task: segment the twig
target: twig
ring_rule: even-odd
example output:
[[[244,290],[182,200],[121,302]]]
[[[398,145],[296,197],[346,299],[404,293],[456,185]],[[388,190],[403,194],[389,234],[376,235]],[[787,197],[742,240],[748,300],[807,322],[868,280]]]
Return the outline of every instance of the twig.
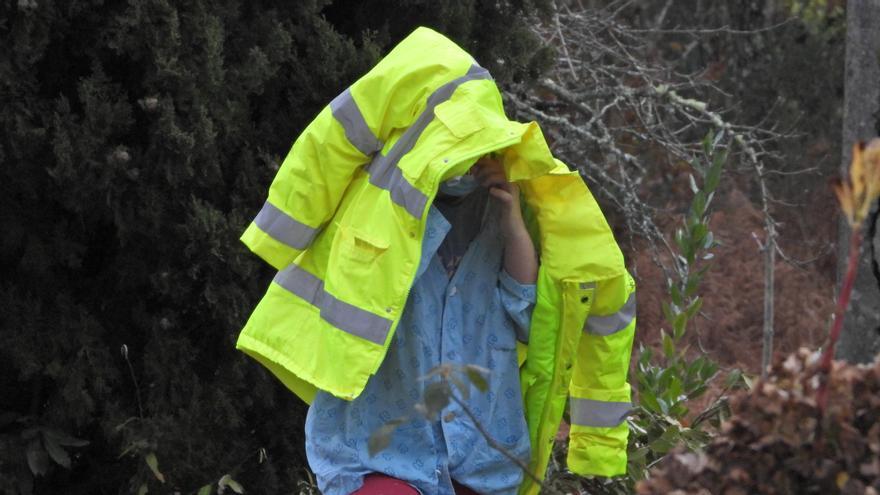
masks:
[[[629,29],[628,32],[639,33],[683,34],[697,35],[720,34],[743,35],[752,35],[777,29],[796,20],[796,18],[792,17],[773,25],[761,28],[746,30],[734,29],[727,25],[722,26],[715,28],[681,28],[659,29]]]
[[[449,397],[458,404],[490,446],[499,452],[522,469],[524,473],[541,487],[542,491],[550,488],[539,478],[535,475],[524,462],[512,455],[504,446],[497,442],[476,417],[472,411],[467,406],[455,393],[450,393]]]
[[[572,60],[569,54],[568,48],[561,27],[559,20],[559,17],[555,1],[553,2],[554,18],[556,24],[557,32],[560,42],[572,76],[575,81],[579,79],[577,74],[572,63]]]
[[[128,366],[135,390],[139,416],[142,420],[144,417],[140,392],[138,382],[132,365],[130,362],[128,355],[128,348],[126,344],[123,344],[120,350],[122,355]]]
[[[817,394],[817,408],[820,415],[824,414],[828,399],[828,386],[830,379],[830,373],[835,346],[843,327],[844,316],[849,303],[856,276],[862,239],[861,226],[854,226],[851,233],[848,265],[834,315],[833,326],[829,334],[827,344],[824,349],[821,357],[819,369],[821,377],[821,382]]]

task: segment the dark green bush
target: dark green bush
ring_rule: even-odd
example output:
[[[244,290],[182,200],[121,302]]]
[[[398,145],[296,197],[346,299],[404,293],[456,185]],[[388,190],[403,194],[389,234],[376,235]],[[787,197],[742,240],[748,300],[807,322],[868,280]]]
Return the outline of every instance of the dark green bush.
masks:
[[[292,492],[304,472],[302,420],[306,408],[253,361],[233,350],[238,332],[273,274],[239,244],[237,237],[261,205],[273,175],[297,134],[330,99],[373,65],[386,50],[421,23],[449,33],[504,82],[532,78],[541,70],[544,53],[522,27],[521,13],[532,5],[516,1],[421,2],[409,1],[172,1],[168,0],[88,1],[11,0],[0,2],[0,334],[0,493],[110,493],[143,491],[192,493],[228,474],[252,493]]]

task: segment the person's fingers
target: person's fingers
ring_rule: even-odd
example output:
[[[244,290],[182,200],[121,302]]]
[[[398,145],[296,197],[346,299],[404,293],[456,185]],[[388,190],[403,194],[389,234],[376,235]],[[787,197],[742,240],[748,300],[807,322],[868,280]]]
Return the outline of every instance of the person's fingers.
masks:
[[[493,187],[489,189],[490,195],[496,198],[506,205],[510,205],[514,200],[513,195],[509,192],[505,190],[500,187]]]
[[[511,182],[506,183],[510,186],[508,190],[511,194],[517,197],[519,197],[520,190],[519,186],[515,183]]]
[[[470,173],[478,178],[478,179],[488,174],[499,173],[503,174],[504,172],[501,162],[484,156],[477,161],[470,171]]]
[[[503,172],[493,172],[480,175],[478,178],[479,183],[485,187],[501,186],[508,183],[505,176]]]
[[[492,167],[484,164],[479,164],[474,166],[471,170],[472,174],[480,181],[486,176],[492,173],[493,171]]]

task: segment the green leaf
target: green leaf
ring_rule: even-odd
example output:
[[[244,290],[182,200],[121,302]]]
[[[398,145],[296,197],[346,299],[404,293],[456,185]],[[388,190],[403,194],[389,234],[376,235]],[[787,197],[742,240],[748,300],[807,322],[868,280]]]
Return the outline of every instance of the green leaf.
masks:
[[[711,435],[699,430],[690,428],[682,429],[681,435],[682,439],[686,442],[689,448],[693,450],[699,449],[705,446],[711,439]]]
[[[705,385],[700,385],[691,391],[688,395],[688,400],[691,400],[697,398],[701,396],[705,393],[707,389],[707,385],[703,384]]]
[[[718,371],[718,365],[714,362],[708,359],[704,361],[704,364],[700,371],[700,376],[703,381],[707,381],[711,379]]]
[[[709,211],[709,208],[715,196],[715,192],[713,191],[714,192],[709,192],[706,201],[704,208],[704,214]]]
[[[645,459],[650,450],[648,447],[639,447],[627,453],[628,460],[634,460]]]
[[[685,240],[685,236],[684,232],[682,228],[678,228],[674,235],[674,240],[680,252],[685,252],[687,245]]]
[[[737,388],[744,383],[742,370],[735,368],[728,374],[725,380],[725,388]]]
[[[719,147],[720,143],[724,139],[726,131],[723,129],[714,137],[712,142],[713,150]]]
[[[702,217],[705,212],[706,200],[706,195],[704,191],[700,191],[695,194],[691,204],[691,214],[696,221],[692,222],[694,226],[699,223],[699,219]]]
[[[683,307],[683,298],[680,290],[677,285],[673,285],[670,289],[670,295],[673,303],[678,307]]]
[[[709,231],[704,242],[703,249],[709,249],[715,245],[714,234],[710,231]]]
[[[48,454],[56,463],[68,469],[71,467],[71,459],[67,452],[51,437],[45,434],[43,436],[43,443]]]
[[[682,384],[679,376],[673,374],[668,386],[668,396],[672,397],[676,402],[680,402],[682,397]]]
[[[42,448],[38,439],[34,437],[28,444],[26,451],[26,457],[28,465],[33,475],[37,476],[41,476],[46,474],[49,468],[49,458],[45,450]]]
[[[640,404],[647,408],[647,409],[656,413],[660,413],[661,409],[660,405],[653,391],[645,389],[639,389],[639,400]]]
[[[485,377],[490,371],[478,366],[469,364],[465,366],[466,374],[471,383],[481,392],[486,392],[488,389],[488,383]]]
[[[661,397],[657,397],[657,402],[660,408],[660,413],[665,414],[663,415],[668,415],[669,411],[669,403]]]
[[[706,174],[706,172],[705,168],[702,163],[699,159],[695,158],[690,163],[691,167],[696,171],[698,172],[700,176],[704,178]]]
[[[670,408],[670,416],[676,418],[680,418],[684,417],[688,414],[689,410],[687,407],[685,407],[680,401]]]
[[[372,457],[388,447],[390,445],[392,436],[397,427],[396,424],[388,423],[373,431],[368,439],[368,454]]]
[[[425,389],[423,401],[426,409],[426,413],[429,418],[434,418],[444,408],[449,404],[451,391],[447,382],[443,381],[438,381],[428,385]]]
[[[148,466],[152,472],[156,479],[163,483],[165,482],[164,475],[159,471],[158,466],[158,461],[155,453],[151,452],[145,456],[145,460]]]
[[[709,171],[706,178],[704,186],[706,190],[710,191],[714,191],[717,187],[720,181],[721,174],[721,170],[713,167]]]
[[[664,352],[667,359],[671,359],[675,353],[675,346],[673,342],[671,337],[665,331],[661,329],[661,339]]]
[[[684,296],[690,298],[697,290],[703,278],[697,273],[689,273],[685,286],[685,291]]]
[[[198,490],[197,495],[211,495],[212,491],[212,484],[208,484],[203,486]]]
[[[670,427],[665,430],[661,436],[648,444],[648,447],[653,451],[657,453],[664,454],[673,449],[677,444],[680,439],[680,433],[677,427]]]
[[[710,130],[704,138],[702,142],[702,148],[704,153],[709,157],[712,153],[712,144],[714,141],[714,132]]]
[[[63,446],[80,447],[88,445],[90,443],[85,440],[75,438],[58,430],[50,428],[44,428],[43,431],[44,435],[53,439],[58,444]]]
[[[680,313],[678,307],[671,303],[663,302],[661,305],[662,310],[667,321],[671,323],[675,318],[676,315]]]
[[[148,484],[144,483],[139,486],[139,487],[137,491],[137,495],[146,495],[149,491]]]
[[[662,370],[658,376],[657,382],[659,386],[659,390],[654,391],[656,392],[662,392],[665,397],[665,393],[674,374],[673,368],[669,367]]]
[[[698,297],[693,299],[690,304],[685,313],[688,319],[694,318],[698,313],[701,308],[703,303],[703,298]]]
[[[218,482],[218,493],[224,493],[226,487],[238,494],[244,494],[244,488],[228,474],[225,474]]]
[[[695,263],[696,253],[694,249],[694,246],[689,243],[686,248],[683,254],[684,254],[682,261],[683,266],[688,267],[692,266]]]
[[[708,233],[708,226],[704,223],[698,223],[695,227],[692,233],[691,245],[693,249],[700,249],[702,246]]]
[[[684,335],[688,318],[687,313],[681,313],[677,315],[672,324],[673,328],[673,335],[676,341],[680,340]]]
[[[645,458],[641,457],[628,462],[627,467],[627,476],[631,479],[635,481],[639,481],[647,479],[647,467]]]

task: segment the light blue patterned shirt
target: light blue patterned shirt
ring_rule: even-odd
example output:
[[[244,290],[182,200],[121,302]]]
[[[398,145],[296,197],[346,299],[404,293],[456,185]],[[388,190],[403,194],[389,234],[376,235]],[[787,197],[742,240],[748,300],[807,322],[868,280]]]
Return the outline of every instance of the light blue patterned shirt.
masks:
[[[491,447],[454,402],[431,421],[422,418],[412,407],[422,399],[425,386],[433,380],[418,380],[441,363],[475,364],[490,370],[488,392],[482,393],[472,387],[467,405],[491,435],[510,452],[527,463],[530,451],[529,437],[523,411],[516,348],[517,335],[525,341],[535,297],[535,285],[520,285],[502,269],[503,242],[498,229],[498,211],[490,204],[480,232],[468,247],[451,280],[436,253],[450,229],[450,224],[433,204],[428,215],[421,262],[400,322],[382,365],[357,398],[349,402],[319,391],[308,412],[306,423],[306,453],[322,494],[347,495],[361,487],[365,474],[380,472],[409,482],[425,495],[453,494],[452,479],[482,494],[515,494],[523,475],[521,469]],[[367,446],[369,435],[390,420],[405,416],[411,418],[393,433],[390,446],[371,458]]]

